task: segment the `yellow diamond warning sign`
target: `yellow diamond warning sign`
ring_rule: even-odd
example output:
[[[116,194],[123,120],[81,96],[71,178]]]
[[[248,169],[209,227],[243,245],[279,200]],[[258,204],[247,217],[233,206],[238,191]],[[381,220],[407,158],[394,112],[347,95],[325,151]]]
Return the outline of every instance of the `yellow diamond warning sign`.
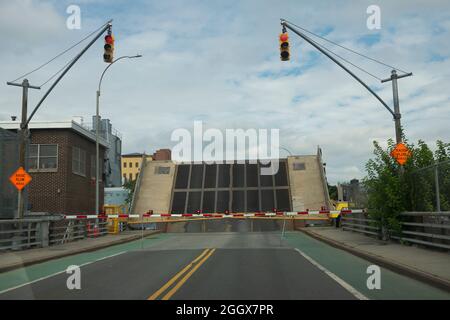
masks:
[[[32,179],[30,175],[21,167],[11,175],[9,179],[11,182],[18,190],[22,190]]]
[[[403,143],[400,143],[396,145],[396,147],[391,151],[390,155],[401,165],[404,165],[411,155],[411,153],[407,146]]]

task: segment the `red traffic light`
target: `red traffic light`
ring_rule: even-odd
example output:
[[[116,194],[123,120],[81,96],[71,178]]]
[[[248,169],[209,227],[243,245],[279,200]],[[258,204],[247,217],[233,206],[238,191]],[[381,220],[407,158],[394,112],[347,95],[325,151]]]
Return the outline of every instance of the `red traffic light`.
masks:
[[[112,36],[113,35],[106,35],[105,38],[105,42],[108,44],[113,44],[114,40]]]
[[[280,35],[280,41],[284,41],[283,42],[288,40],[288,38],[289,38],[287,33],[283,33],[281,34]]]

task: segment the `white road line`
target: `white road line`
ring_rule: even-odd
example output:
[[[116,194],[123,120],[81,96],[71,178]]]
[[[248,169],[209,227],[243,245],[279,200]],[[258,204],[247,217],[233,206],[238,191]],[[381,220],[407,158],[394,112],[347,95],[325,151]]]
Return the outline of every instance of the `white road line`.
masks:
[[[9,291],[11,291],[27,285],[29,285],[52,277],[66,272],[66,268],[65,270],[60,271],[50,275],[42,277],[26,283],[0,291],[0,295]],[[99,261],[103,260],[120,255],[127,252],[128,251],[123,251],[118,253],[104,257],[101,258],[93,261],[87,262],[83,264],[79,265],[79,267],[82,267]]]
[[[369,300],[369,298],[368,298],[352,286],[339,277],[338,276],[321,265],[313,259],[297,248],[293,249],[295,250],[312,264],[318,268],[326,274],[344,288],[348,291],[359,300]]]

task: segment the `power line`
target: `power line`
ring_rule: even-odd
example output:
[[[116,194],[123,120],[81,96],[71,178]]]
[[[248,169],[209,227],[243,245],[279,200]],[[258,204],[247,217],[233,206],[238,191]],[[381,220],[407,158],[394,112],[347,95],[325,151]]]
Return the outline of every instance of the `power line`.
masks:
[[[105,23],[97,29],[92,32],[82,39],[67,49],[63,51],[51,59],[41,65],[33,70],[23,75],[12,81],[10,82],[15,82],[20,79],[25,77],[30,74],[34,73],[34,72],[39,70],[53,61],[66,53],[87,39],[104,27],[107,23]],[[57,72],[59,73],[61,70]],[[47,83],[48,81],[44,82]]]
[[[349,51],[360,56],[370,60],[377,63],[396,70],[406,74],[407,72],[403,70],[390,65],[376,59],[370,57],[354,50],[346,47],[328,39],[312,32],[306,29],[291,22],[286,20],[288,23],[304,31],[317,37],[341,48]]]
[[[334,55],[344,61],[356,68],[365,73],[371,76],[376,79],[381,81],[382,79],[373,74],[361,67],[353,63],[347,59],[341,56],[334,52],[330,49],[319,43],[311,39],[310,40],[314,43],[330,53]]]
[[[39,86],[42,87],[44,86],[55,77],[69,65],[75,58],[73,58],[68,62],[61,68],[55,73],[47,80],[42,84]]]

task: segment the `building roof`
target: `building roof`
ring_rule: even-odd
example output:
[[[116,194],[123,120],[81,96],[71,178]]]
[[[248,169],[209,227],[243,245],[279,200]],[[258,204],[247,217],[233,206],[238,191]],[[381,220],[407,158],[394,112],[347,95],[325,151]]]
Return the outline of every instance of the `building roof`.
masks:
[[[144,155],[141,153],[130,153],[126,154],[122,154],[122,157],[141,157]]]
[[[95,142],[96,138],[95,134],[86,128],[74,121],[70,120],[68,121],[42,121],[30,122],[28,126],[30,130],[61,129],[69,129],[74,131],[88,139]],[[0,121],[0,127],[4,129],[11,130],[18,130],[20,127],[20,121]],[[99,136],[99,144],[104,147],[108,148],[109,146],[108,142],[103,138]]]

